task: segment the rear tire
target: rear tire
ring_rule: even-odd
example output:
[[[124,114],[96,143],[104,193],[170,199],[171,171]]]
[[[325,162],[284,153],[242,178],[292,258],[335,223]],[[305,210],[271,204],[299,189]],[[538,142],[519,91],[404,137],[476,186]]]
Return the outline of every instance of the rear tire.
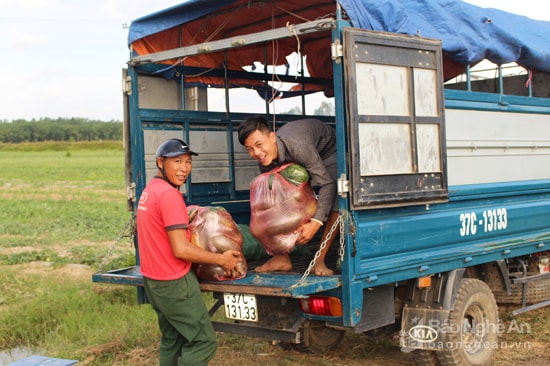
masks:
[[[417,366],[439,366],[441,365],[438,358],[437,352],[432,350],[415,350],[414,353],[414,358],[416,365]]]
[[[316,321],[306,320],[303,325],[303,336],[300,344],[282,342],[278,344],[282,349],[299,351],[299,352],[311,354],[325,353],[331,351],[341,344],[345,336],[345,330],[341,330],[328,327],[322,321]]]
[[[526,283],[526,305],[538,303],[550,299],[550,279],[542,279]],[[516,284],[511,287],[511,293],[509,296],[505,290],[494,290],[493,293],[498,304],[507,304],[522,305],[522,300],[523,286],[520,284]]]
[[[445,348],[437,353],[441,366],[456,366],[491,365],[497,341],[498,311],[494,297],[489,287],[483,282],[477,279],[466,278],[461,281],[454,306],[449,316],[449,331],[446,338]]]

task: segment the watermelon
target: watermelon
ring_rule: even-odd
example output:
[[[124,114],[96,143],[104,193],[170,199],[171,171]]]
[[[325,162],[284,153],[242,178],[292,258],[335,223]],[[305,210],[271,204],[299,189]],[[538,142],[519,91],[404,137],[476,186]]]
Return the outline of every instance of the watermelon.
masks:
[[[296,185],[299,185],[305,182],[309,181],[309,175],[306,169],[302,166],[296,163],[292,163],[280,171],[281,176],[290,182]]]

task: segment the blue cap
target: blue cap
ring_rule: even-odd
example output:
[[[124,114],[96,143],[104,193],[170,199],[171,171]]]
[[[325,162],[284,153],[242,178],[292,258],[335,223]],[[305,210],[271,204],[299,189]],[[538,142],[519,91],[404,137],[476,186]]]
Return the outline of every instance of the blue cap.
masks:
[[[174,157],[185,154],[189,154],[193,155],[198,156],[198,154],[190,150],[190,149],[187,143],[180,139],[169,139],[160,144],[156,152],[156,158],[163,157]]]

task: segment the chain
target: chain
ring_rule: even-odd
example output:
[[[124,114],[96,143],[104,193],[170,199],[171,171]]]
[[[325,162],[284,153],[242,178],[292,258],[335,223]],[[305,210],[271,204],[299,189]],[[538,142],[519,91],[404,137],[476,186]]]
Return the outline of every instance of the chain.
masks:
[[[335,221],[329,232],[317,251],[314,256],[308,267],[299,281],[291,287],[298,286],[303,283],[310,274],[322,252],[325,248],[328,242],[332,236],[338,225],[340,224],[340,246],[338,252],[341,260],[343,260],[344,252],[344,245],[345,240],[344,235],[344,225],[343,214],[340,214]]]
[[[344,260],[345,240],[344,233],[345,235],[344,218],[344,214],[340,213],[339,219],[341,223],[340,226],[340,245],[338,250],[338,254],[340,259],[341,264]]]
[[[117,238],[104,257],[98,269],[98,272],[101,272],[103,268],[114,251],[118,243],[125,237],[129,237],[132,244],[134,242],[135,228],[135,212],[126,223],[124,227]]]

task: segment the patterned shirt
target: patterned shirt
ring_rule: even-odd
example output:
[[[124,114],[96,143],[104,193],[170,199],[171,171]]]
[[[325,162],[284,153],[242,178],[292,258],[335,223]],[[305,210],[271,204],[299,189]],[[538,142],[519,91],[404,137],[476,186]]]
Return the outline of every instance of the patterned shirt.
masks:
[[[318,195],[318,205],[317,210],[313,218],[325,222],[336,198],[337,183],[335,179],[336,175],[336,137],[334,128],[316,119],[302,119],[285,124],[276,131],[276,136],[278,153],[277,160],[272,162],[269,166],[260,166],[261,171],[265,172],[284,164],[292,162],[302,166],[309,172],[312,187],[319,188]]]

